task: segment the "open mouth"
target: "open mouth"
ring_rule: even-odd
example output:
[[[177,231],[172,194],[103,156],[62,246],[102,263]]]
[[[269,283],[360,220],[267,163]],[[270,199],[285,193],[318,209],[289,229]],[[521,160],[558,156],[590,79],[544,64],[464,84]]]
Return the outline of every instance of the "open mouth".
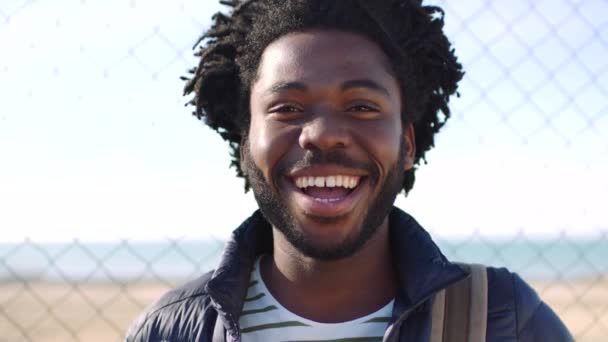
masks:
[[[293,180],[298,189],[308,196],[313,198],[316,201],[327,203],[339,201],[351,194],[359,185],[363,177],[358,176],[338,175],[333,176],[318,177],[310,176],[298,177]]]
[[[360,190],[366,182],[367,176],[343,175],[338,174],[327,176],[300,176],[291,178],[292,184],[295,191],[295,200],[304,211],[309,214],[319,216],[336,216],[344,214],[353,208],[359,197]]]

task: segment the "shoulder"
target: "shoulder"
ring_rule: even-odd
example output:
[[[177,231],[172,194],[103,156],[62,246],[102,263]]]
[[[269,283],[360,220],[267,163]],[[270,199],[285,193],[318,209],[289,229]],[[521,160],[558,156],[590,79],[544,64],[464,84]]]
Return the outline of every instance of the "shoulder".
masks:
[[[488,289],[488,335],[495,333],[496,329],[509,327],[508,329],[516,336],[518,341],[535,341],[540,340],[563,341],[573,341],[572,337],[563,323],[547,304],[543,302],[535,290],[518,275],[504,268],[499,268],[487,267]]]
[[[211,304],[205,288],[213,272],[210,271],[199,278],[173,289],[166,293],[158,300],[145,309],[143,313],[133,322],[128,330],[125,342],[143,341],[174,340],[172,336],[182,335],[193,336],[199,336],[203,331],[205,323],[212,314],[214,322],[216,314],[214,310],[208,310]]]

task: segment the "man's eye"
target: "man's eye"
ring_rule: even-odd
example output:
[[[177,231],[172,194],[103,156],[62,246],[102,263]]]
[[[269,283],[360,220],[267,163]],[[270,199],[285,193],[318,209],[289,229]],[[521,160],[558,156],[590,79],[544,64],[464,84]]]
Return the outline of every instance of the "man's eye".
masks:
[[[270,109],[270,113],[295,113],[300,112],[302,111],[298,108],[294,106],[290,105],[279,105],[281,106],[276,106]]]
[[[376,108],[368,105],[356,105],[349,107],[348,111],[355,112],[376,112],[380,111]]]

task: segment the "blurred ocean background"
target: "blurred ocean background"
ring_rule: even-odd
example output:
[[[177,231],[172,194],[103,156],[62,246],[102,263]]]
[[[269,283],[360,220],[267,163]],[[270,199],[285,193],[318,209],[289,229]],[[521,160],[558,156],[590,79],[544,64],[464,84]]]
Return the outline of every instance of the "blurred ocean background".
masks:
[[[215,267],[223,247],[223,240],[182,241],[177,240],[146,242],[125,241],[119,242],[99,242],[39,243],[27,240],[22,243],[0,244],[0,279],[45,280],[68,280],[76,282],[95,281],[119,281],[126,282],[163,279],[182,280],[192,279]],[[473,237],[465,240],[439,240],[438,244],[443,253],[452,261],[479,263],[515,270],[527,280],[574,280],[587,279],[608,274],[608,241],[605,237],[597,239],[525,239],[521,238],[492,240]]]

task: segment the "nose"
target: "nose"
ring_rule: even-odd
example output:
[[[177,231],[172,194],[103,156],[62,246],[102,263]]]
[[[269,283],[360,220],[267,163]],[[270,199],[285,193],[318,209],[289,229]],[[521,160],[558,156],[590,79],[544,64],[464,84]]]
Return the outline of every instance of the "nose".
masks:
[[[338,119],[339,114],[333,113],[327,113],[322,115],[317,115],[309,121],[305,123],[300,134],[299,139],[300,147],[306,150],[316,150],[327,151],[336,148],[344,148],[350,146],[352,138],[344,122]]]

